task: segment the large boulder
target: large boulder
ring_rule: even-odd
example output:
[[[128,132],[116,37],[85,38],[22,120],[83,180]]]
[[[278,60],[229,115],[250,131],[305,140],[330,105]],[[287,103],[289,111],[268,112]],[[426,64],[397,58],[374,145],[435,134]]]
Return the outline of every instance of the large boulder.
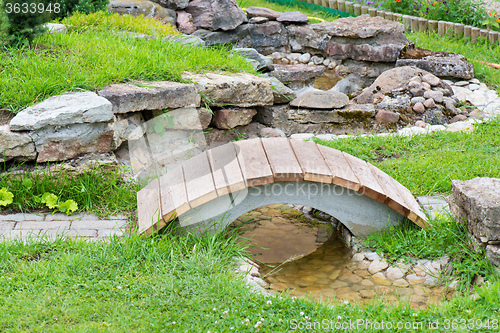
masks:
[[[295,51],[322,53],[336,59],[345,59],[362,60],[376,62],[395,62],[403,49],[412,44],[404,35],[404,27],[401,23],[367,15],[362,15],[357,17],[342,18],[331,22],[325,22],[299,27],[292,26],[288,28],[290,36],[290,47]]]
[[[230,74],[226,75],[210,73],[200,74],[184,73],[182,77],[186,80],[191,80],[200,94],[204,96],[205,102],[212,106],[224,106],[229,105],[243,107],[248,107],[268,105],[272,105],[274,100],[273,90],[270,80],[266,78],[261,78],[251,74],[246,73]]]
[[[248,21],[246,15],[241,8],[239,8],[234,0],[194,0],[188,3],[190,4],[184,10],[192,15],[194,25],[198,28],[201,28],[211,30],[223,30],[225,31],[234,29],[243,23]]]
[[[176,14],[175,10],[165,8],[154,2],[146,0],[115,0],[110,2],[107,8],[109,12],[115,12],[121,14],[129,14],[133,16],[138,16],[143,15],[144,17],[157,19],[164,23],[167,23],[175,27],[176,18]]]
[[[30,136],[25,133],[18,133],[10,131],[10,130],[8,125],[0,126],[0,162],[4,162],[12,159],[21,160],[31,160],[35,159],[36,155],[35,147]]]
[[[201,99],[194,85],[166,81],[146,82],[137,82],[138,85],[132,84],[113,84],[105,87],[99,91],[99,95],[110,101],[113,106],[113,113],[123,113],[135,111],[169,109],[173,109],[190,106],[199,107]]]
[[[36,162],[59,161],[70,159],[82,154],[89,153],[103,153],[111,151],[111,144],[114,134],[112,127],[107,123],[85,123],[63,126],[49,126],[36,130],[30,134],[35,144],[36,150],[38,154]]]
[[[10,122],[10,129],[13,131],[26,131],[37,130],[49,126],[64,126],[81,123],[92,123],[109,122],[113,121],[112,105],[108,100],[92,92],[81,92],[69,94],[59,95],[51,97],[42,102],[27,108],[18,113]]]
[[[412,66],[406,66],[404,67],[397,67],[384,72],[368,87],[356,98],[357,103],[365,104],[366,103],[373,103],[377,98],[382,98],[387,94],[391,93],[396,95],[406,93],[410,80],[414,77],[422,77],[430,73],[426,71]],[[453,92],[450,86],[441,81],[435,88],[436,89],[440,88],[447,92],[450,97]]]
[[[439,77],[452,77],[464,79],[472,79],[474,76],[474,68],[472,63],[466,61],[465,57],[459,54],[455,54],[444,52],[436,52],[417,48],[404,52],[396,62],[396,67],[409,66],[414,66],[425,70]]]
[[[184,11],[177,11],[177,26],[180,31],[185,34],[191,34],[196,31],[196,27],[193,22],[193,19],[191,14]]]
[[[486,249],[486,255],[491,262],[500,267],[500,179],[483,177],[465,181],[453,180],[452,183],[453,186],[452,193],[448,199],[450,210],[456,220],[467,225],[468,231],[477,245]]]

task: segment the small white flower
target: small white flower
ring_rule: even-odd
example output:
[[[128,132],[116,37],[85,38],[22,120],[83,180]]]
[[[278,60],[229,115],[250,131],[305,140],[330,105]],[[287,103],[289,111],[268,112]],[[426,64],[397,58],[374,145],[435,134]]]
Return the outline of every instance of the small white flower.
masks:
[[[230,327],[230,330],[234,330],[234,327]]]
[[[261,320],[263,323],[264,319],[265,318],[260,318],[260,322]]]
[[[282,321],[281,317],[278,321],[281,322],[282,322]]]
[[[300,316],[303,316],[304,314],[305,313],[301,311],[300,314]]]
[[[175,325],[177,323],[174,321],[171,323]]]
[[[214,311],[215,311],[218,309],[216,308],[211,309]]]
[[[270,300],[269,300],[265,303],[269,306],[270,305],[272,305],[272,301]]]
[[[120,290],[122,289],[122,286],[117,286],[117,289]]]
[[[258,328],[262,323],[263,322],[259,321],[253,326],[256,328]]]
[[[307,316],[305,316],[305,319],[307,320],[311,319]]]
[[[349,303],[349,301],[347,300],[345,300],[343,301],[345,305],[348,305]]]
[[[218,324],[219,322],[220,321],[215,321],[215,324]]]
[[[412,313],[412,316],[416,317],[417,315],[417,313]]]
[[[471,312],[471,310],[466,310],[466,312],[470,314]]]

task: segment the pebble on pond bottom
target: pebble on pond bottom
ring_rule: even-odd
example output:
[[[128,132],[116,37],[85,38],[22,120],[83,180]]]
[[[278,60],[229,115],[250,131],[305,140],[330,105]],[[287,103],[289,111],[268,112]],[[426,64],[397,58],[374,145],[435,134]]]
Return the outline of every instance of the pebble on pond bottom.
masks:
[[[429,304],[436,303],[453,295],[445,286],[436,284],[425,285],[426,275],[418,271],[414,274],[408,266],[397,269],[380,265],[380,270],[374,269],[373,261],[363,259],[358,255],[352,257],[342,241],[335,234],[325,241],[324,232],[325,224],[319,224],[307,219],[302,213],[285,205],[273,205],[259,208],[251,212],[248,216],[241,218],[235,222],[242,228],[241,240],[253,246],[249,248],[254,258],[262,262],[259,270],[260,274],[269,285],[271,292],[289,291],[291,295],[308,297],[317,299],[345,301],[362,304],[367,304],[377,298],[391,302],[408,302],[413,309],[426,309]],[[385,263],[382,258],[379,263]]]

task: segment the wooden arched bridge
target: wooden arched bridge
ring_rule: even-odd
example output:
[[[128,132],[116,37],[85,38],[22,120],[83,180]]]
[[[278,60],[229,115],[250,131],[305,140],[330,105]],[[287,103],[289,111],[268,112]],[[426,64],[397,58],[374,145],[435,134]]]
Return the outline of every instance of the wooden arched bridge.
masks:
[[[406,217],[421,227],[428,227],[425,215],[409,190],[381,170],[366,162],[343,152],[310,142],[280,138],[264,138],[233,142],[208,150],[185,161],[180,165],[150,183],[137,193],[139,233],[149,235],[162,228],[177,216],[182,227],[220,230],[245,213],[261,206],[278,203],[300,204],[312,207],[332,215],[345,225],[354,235],[363,236],[401,222]]]

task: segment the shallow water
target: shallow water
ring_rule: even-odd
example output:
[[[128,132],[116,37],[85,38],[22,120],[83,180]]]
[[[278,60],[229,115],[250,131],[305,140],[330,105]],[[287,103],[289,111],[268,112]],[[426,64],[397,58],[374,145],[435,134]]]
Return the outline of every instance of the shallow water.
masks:
[[[261,262],[260,273],[270,285],[270,289],[278,292],[289,291],[292,295],[353,302],[365,304],[377,298],[388,300],[392,302],[408,301],[413,309],[426,309],[429,304],[438,302],[448,296],[444,286],[427,287],[420,284],[412,284],[402,280],[394,281],[379,274],[374,276],[368,271],[369,261],[353,261],[349,251],[341,240],[332,231],[324,224],[313,224],[299,212],[284,205],[273,205],[254,210],[250,216],[239,221],[251,221],[244,225],[242,237],[246,238],[245,242],[254,245],[250,250],[257,260]]]

